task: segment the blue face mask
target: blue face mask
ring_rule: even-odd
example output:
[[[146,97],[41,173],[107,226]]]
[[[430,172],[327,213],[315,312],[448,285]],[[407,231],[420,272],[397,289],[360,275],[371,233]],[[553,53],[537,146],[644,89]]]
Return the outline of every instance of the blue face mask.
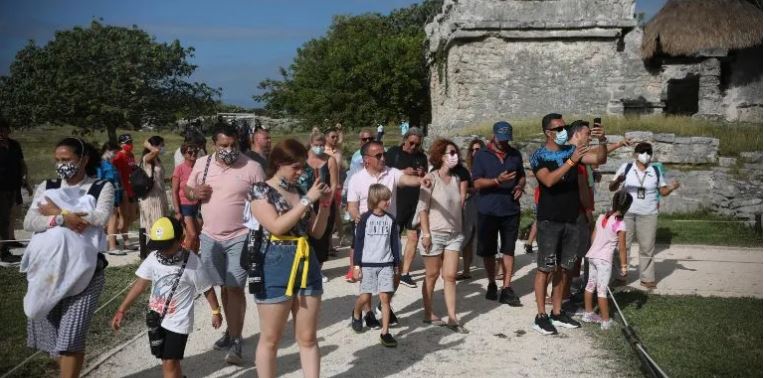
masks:
[[[568,135],[567,130],[563,129],[563,130],[557,132],[556,135],[555,139],[555,143],[561,146],[565,144],[567,144],[566,143],[568,139]]]

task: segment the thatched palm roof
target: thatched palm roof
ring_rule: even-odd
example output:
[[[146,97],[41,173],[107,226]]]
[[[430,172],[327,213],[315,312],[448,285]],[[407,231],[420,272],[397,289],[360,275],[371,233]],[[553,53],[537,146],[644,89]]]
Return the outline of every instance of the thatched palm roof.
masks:
[[[689,56],[706,49],[739,49],[762,44],[762,10],[759,1],[754,2],[747,0],[668,0],[661,10],[646,24],[641,48],[643,59],[649,59],[656,55],[663,54],[671,56]]]

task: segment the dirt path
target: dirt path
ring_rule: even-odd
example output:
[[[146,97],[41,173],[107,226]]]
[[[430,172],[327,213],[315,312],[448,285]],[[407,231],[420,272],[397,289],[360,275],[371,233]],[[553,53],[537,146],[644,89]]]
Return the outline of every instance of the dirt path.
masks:
[[[392,330],[399,342],[398,349],[386,349],[379,344],[377,331],[369,331],[358,336],[349,329],[349,313],[358,289],[341,278],[345,270],[346,259],[335,259],[326,263],[325,271],[330,280],[325,286],[318,337],[322,354],[322,376],[458,376],[477,374],[481,376],[521,376],[602,374],[604,352],[596,349],[584,330],[562,330],[558,336],[542,337],[529,328],[536,310],[532,296],[532,277],[536,256],[520,254],[517,258],[514,286],[524,305],[518,309],[484,300],[485,277],[481,269],[477,271],[473,280],[461,282],[457,286],[459,316],[471,334],[465,335],[455,334],[445,328],[426,326],[421,322],[422,315],[420,290],[401,286],[393,301],[402,325]],[[655,292],[661,294],[687,294],[761,297],[762,254],[760,249],[674,246],[659,252],[657,266],[658,288]],[[189,340],[183,365],[185,374],[194,377],[254,376],[254,350],[257,340],[258,321],[252,299],[248,296],[248,311],[246,319],[244,353],[246,363],[243,367],[227,366],[223,361],[224,353],[211,350],[211,345],[221,334],[208,326],[210,311],[199,301],[196,310],[196,328]],[[138,337],[91,372],[89,376],[106,377],[128,376],[137,377],[160,375],[158,361],[149,354],[146,337]],[[293,340],[293,332],[290,325],[278,353],[279,376],[301,377],[298,350]],[[436,308],[439,314],[445,315],[440,284],[436,289]],[[416,281],[422,281],[421,263],[414,274]],[[133,316],[142,316],[137,307],[131,311]],[[630,276],[638,283],[636,271],[632,270]],[[634,268],[638,262],[634,257],[630,263]],[[631,256],[638,256],[635,249]]]

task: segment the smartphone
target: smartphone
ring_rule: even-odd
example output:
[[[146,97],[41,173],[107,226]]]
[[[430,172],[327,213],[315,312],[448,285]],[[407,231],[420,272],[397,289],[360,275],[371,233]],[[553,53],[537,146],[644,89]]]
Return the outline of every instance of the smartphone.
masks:
[[[597,127],[602,127],[601,124],[601,117],[596,117],[595,119],[594,117],[593,124],[599,126]]]

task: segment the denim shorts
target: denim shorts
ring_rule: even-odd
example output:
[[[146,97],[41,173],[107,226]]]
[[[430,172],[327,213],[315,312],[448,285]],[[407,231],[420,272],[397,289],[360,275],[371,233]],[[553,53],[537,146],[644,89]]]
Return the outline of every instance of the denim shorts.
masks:
[[[215,286],[238,287],[244,287],[247,275],[247,271],[241,267],[241,256],[247,235],[239,236],[229,240],[218,241],[202,233],[200,239],[200,245],[201,263],[210,280],[211,284]]]
[[[465,237],[459,232],[452,232],[450,233],[433,231],[431,234],[431,247],[429,251],[426,251],[422,246],[421,237],[419,243],[418,248],[421,255],[426,257],[439,256],[445,252],[446,250],[454,252],[459,252]]]
[[[580,231],[580,227],[575,223],[556,222],[554,221],[545,220],[537,222],[537,242],[538,246],[537,261],[537,267],[539,271],[546,272],[550,272],[559,267],[568,271],[573,270],[578,258],[578,250]]]
[[[259,304],[268,304],[279,303],[291,300],[291,296],[285,295],[297,247],[292,244],[272,244],[267,247],[263,257],[263,290],[255,295],[255,302]],[[323,293],[320,266],[316,255],[311,249],[306,287],[302,289],[302,274],[304,264],[300,262],[293,287],[296,296],[319,296]]]
[[[184,217],[188,216],[189,217],[197,217],[200,208],[198,204],[193,204],[195,205],[180,205],[180,212]]]

